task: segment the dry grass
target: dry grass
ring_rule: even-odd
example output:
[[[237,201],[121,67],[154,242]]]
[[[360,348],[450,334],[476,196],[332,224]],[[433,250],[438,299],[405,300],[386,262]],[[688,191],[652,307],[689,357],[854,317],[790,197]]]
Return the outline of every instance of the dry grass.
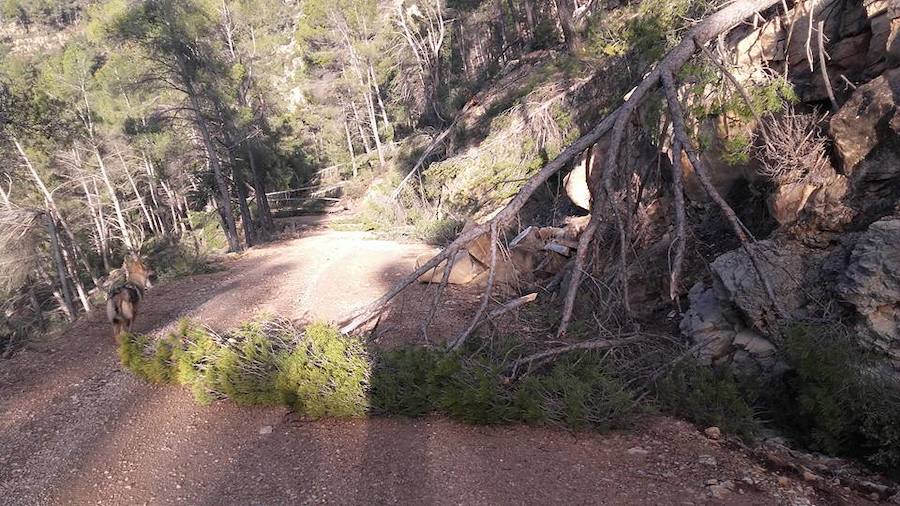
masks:
[[[13,292],[22,286],[38,259],[35,251],[40,241],[39,233],[41,212],[12,206],[5,209],[0,210],[0,292]]]
[[[761,163],[758,170],[761,175],[768,178],[778,185],[783,185],[803,182],[817,184],[824,175],[830,173],[831,166],[827,154],[827,140],[820,127],[824,117],[816,114],[800,114],[790,107],[779,117],[773,116],[761,126],[766,133],[767,141],[759,148],[758,157]]]

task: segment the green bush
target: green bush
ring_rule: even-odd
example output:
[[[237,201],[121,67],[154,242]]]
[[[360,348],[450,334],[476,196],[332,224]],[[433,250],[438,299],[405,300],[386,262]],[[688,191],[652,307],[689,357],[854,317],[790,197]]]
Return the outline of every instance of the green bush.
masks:
[[[159,276],[164,279],[174,279],[187,276],[215,272],[219,269],[213,262],[206,250],[195,240],[192,244],[188,244],[193,237],[186,236],[182,241],[175,244],[164,244],[149,253],[151,265],[155,266]]]
[[[854,339],[839,327],[795,325],[787,329],[784,350],[784,358],[792,370],[767,390],[770,394],[768,399],[778,424],[787,428],[798,442],[828,454],[859,458],[896,476],[900,474],[900,385],[888,374],[882,372],[883,361],[859,348]]]
[[[508,343],[498,339],[493,347],[474,342],[467,353],[453,353],[410,347],[382,353],[372,359],[360,340],[342,335],[333,327],[317,323],[300,330],[288,321],[262,320],[245,324],[222,336],[184,320],[167,338],[154,342],[144,336],[124,335],[120,342],[119,352],[124,365],[143,378],[156,383],[171,383],[189,386],[201,405],[217,399],[230,399],[241,405],[289,405],[302,415],[315,418],[327,416],[361,416],[367,413],[416,417],[438,412],[469,423],[490,424],[513,422],[545,423],[579,429],[605,429],[622,426],[635,410],[634,394],[603,361],[591,354],[532,371],[524,381],[512,382],[506,379]]]
[[[635,394],[626,387],[624,382],[608,371],[601,362],[589,356],[582,360],[562,359],[545,375],[527,378],[521,388],[528,395],[518,395],[517,399],[524,418],[536,421],[545,420],[554,424],[578,429],[590,427],[605,430],[626,426],[630,416],[635,410]],[[537,405],[532,405],[530,399],[536,399]]]
[[[458,235],[462,229],[463,225],[462,221],[450,218],[430,218],[424,217],[414,223],[416,237],[428,244],[438,246],[445,246],[452,242]]]
[[[226,335],[218,336],[203,328],[185,321],[169,336],[155,343],[145,336],[124,335],[120,340],[119,351],[122,364],[144,379],[157,383],[175,383],[189,386],[199,403],[206,404],[216,399],[230,399],[241,405],[290,405],[302,415],[311,417],[332,416],[359,416],[366,412],[369,362],[365,349],[357,339],[341,336],[336,329],[322,324],[311,325],[301,330],[289,322],[278,320],[261,320],[247,323]]]
[[[731,370],[704,366],[692,359],[685,359],[679,363],[661,379],[657,386],[656,392],[659,404],[664,411],[686,419],[702,426],[717,426],[727,433],[734,434],[745,439],[751,439],[757,430],[757,423],[755,419],[748,389],[743,387],[738,379]]]
[[[578,429],[590,428],[602,430],[625,425],[627,420],[637,409],[633,394],[606,365],[590,354],[573,361],[561,360],[550,367],[534,371],[521,381],[511,383],[505,379],[505,368],[501,359],[483,350],[466,355],[415,348],[405,348],[381,354],[374,368],[370,395],[373,413],[420,416],[437,411],[468,423],[489,424],[520,422],[535,424],[543,423]]]
[[[377,360],[372,372],[370,396],[372,410],[374,414],[395,415],[414,417],[423,416],[433,411],[439,388],[434,383],[436,379],[434,373],[443,357],[429,349],[414,347],[406,347],[383,353]]]
[[[317,418],[325,416],[345,417],[365,415],[368,407],[367,396],[370,366],[368,355],[362,343],[357,338],[342,336],[336,328],[323,324],[315,324],[306,328],[304,337],[292,351],[277,362],[278,375],[275,379],[275,389],[284,395],[284,401],[300,413]]]

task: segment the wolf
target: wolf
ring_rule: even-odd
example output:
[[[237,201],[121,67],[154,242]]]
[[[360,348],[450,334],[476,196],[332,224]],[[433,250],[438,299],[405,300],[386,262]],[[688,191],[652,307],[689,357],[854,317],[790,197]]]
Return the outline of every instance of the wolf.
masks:
[[[106,309],[108,320],[113,324],[113,337],[117,338],[122,334],[129,331],[137,315],[138,306],[142,299],[145,291],[152,288],[156,278],[156,273],[148,267],[146,263],[139,257],[135,255],[130,255],[124,259],[123,268],[127,277],[126,283],[110,292],[107,300]]]

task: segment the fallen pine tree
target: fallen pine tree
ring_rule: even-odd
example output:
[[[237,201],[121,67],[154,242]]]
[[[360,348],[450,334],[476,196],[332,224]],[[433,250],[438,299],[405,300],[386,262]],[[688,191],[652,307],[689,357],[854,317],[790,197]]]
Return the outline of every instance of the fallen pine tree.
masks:
[[[599,247],[600,226],[606,215],[612,215],[617,233],[618,280],[624,311],[629,314],[627,261],[631,242],[631,213],[640,194],[635,195],[630,185],[620,183],[631,179],[634,173],[628,164],[620,164],[621,147],[630,130],[636,111],[656,90],[661,92],[667,104],[667,118],[672,127],[670,143],[673,161],[680,159],[682,152],[686,155],[699,179],[703,189],[724,215],[751,261],[766,290],[776,313],[783,315],[770,283],[759,266],[759,254],[754,247],[754,239],[725,200],[713,186],[685,125],[683,108],[679,97],[675,75],[710,42],[758,13],[778,4],[778,0],[740,0],[729,4],[701,21],[688,30],[682,42],[669,51],[628,95],[624,103],[597,123],[593,128],[570,145],[526,182],[512,200],[490,219],[465,231],[448,246],[398,282],[381,297],[357,312],[342,325],[341,332],[352,333],[378,316],[398,294],[425,274],[443,265],[443,277],[433,302],[432,315],[438,306],[441,294],[449,277],[455,255],[481,236],[489,235],[488,276],[479,307],[466,329],[447,343],[451,350],[459,349],[483,322],[495,288],[498,256],[502,254],[499,242],[501,232],[511,224],[538,188],[575,159],[607,136],[609,148],[599,180],[589,181],[592,205],[590,221],[579,239],[566,289],[560,322],[556,333],[558,337],[564,337],[572,320],[576,297],[585,274],[585,264],[592,247]],[[672,164],[673,208],[676,228],[670,272],[670,296],[674,298],[680,282],[685,244],[685,217],[680,164]],[[625,190],[615,191],[616,186],[623,186]]]

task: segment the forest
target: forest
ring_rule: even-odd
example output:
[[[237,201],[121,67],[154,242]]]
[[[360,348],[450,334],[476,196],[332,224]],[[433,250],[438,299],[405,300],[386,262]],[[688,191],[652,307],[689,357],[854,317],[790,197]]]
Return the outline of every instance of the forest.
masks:
[[[99,370],[130,373],[113,385],[186,386],[201,410],[213,403],[278,406],[297,419],[444,419],[479,425],[651,433],[642,420],[657,417],[693,423],[703,444],[766,470],[758,482],[736,475],[697,484],[703,498],[758,494],[760,502],[793,503],[800,495],[815,503],[897,500],[900,448],[900,4],[886,0],[0,0],[0,392],[27,391],[63,372],[38,372],[43,355],[92,365],[64,373],[87,385]],[[10,394],[8,427],[17,427],[31,403]],[[137,290],[122,321],[122,290]],[[752,465],[730,463],[724,474]],[[649,495],[617,498],[645,503]]]

